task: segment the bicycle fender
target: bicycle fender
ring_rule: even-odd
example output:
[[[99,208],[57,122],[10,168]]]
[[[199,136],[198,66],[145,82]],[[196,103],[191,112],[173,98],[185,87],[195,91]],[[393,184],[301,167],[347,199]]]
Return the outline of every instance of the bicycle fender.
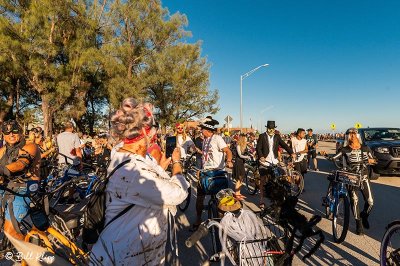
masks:
[[[400,220],[397,220],[393,221],[386,226],[386,230],[391,227],[397,224],[400,224]]]

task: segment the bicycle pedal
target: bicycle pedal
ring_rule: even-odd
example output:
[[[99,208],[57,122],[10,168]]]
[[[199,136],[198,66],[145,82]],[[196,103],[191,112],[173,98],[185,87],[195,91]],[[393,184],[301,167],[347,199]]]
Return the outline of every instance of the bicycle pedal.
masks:
[[[212,262],[219,262],[221,260],[222,256],[221,252],[219,252],[215,254],[210,257],[209,261]]]

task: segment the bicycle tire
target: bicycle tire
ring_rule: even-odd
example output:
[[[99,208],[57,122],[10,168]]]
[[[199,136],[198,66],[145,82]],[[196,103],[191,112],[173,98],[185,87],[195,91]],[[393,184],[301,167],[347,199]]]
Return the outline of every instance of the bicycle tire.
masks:
[[[304,186],[304,179],[303,175],[299,172],[295,170],[293,170],[292,172],[291,170],[290,180],[289,180],[291,187],[291,196],[299,197],[302,192],[303,192]]]
[[[327,205],[325,207],[325,213],[326,219],[331,220],[333,219],[333,213],[332,213],[330,208],[331,202],[331,200],[329,200],[333,197],[332,194],[332,188],[333,187],[329,186],[328,191],[326,197],[326,203]]]
[[[332,223],[332,227],[334,242],[337,243],[341,243],[345,240],[348,230],[349,226],[350,210],[350,205],[348,197],[345,195],[340,195],[337,202],[336,203],[334,211]],[[338,213],[341,206],[344,208],[343,219],[342,231],[340,234],[338,231]]]
[[[399,253],[400,246],[396,248],[397,254],[397,256],[395,261],[389,261],[393,258],[388,258],[388,247],[390,242],[391,244],[391,238],[396,231],[400,231],[400,221],[395,221],[388,225],[388,226],[382,239],[380,249],[380,264],[381,266],[394,265],[399,265],[400,263],[400,251]]]
[[[219,253],[222,249],[221,244],[219,238],[219,233],[217,229],[218,228],[212,227],[210,229],[210,233],[212,244],[212,250],[213,254],[215,254]],[[214,219],[218,218],[218,212],[216,203],[216,199],[212,199],[209,201],[208,208],[208,218],[210,219]]]
[[[191,195],[191,184],[190,180],[187,176],[187,174],[185,177],[188,182],[189,182],[189,186],[188,191],[187,189],[188,194],[186,198],[182,203],[178,205],[179,210],[183,212],[185,212],[189,206],[190,205]]]
[[[247,169],[245,177],[245,183],[247,192],[251,195],[255,195],[258,189],[257,182],[257,178],[260,178],[255,168],[248,166],[246,166]]]

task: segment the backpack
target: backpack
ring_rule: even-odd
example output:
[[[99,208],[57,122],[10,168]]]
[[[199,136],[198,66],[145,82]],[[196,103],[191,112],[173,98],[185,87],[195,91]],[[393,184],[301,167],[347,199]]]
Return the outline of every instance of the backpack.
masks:
[[[84,243],[88,244],[92,244],[96,243],[102,231],[111,223],[131,209],[134,205],[133,203],[127,207],[106,224],[105,223],[106,199],[106,188],[109,178],[120,168],[132,160],[128,160],[121,163],[115,167],[105,179],[96,184],[93,188],[94,193],[90,198],[83,214],[83,222],[82,239]]]

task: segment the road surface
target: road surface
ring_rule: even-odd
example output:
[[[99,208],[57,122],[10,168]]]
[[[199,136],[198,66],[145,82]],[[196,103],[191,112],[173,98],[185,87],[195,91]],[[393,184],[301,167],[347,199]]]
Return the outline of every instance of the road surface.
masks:
[[[385,226],[391,221],[396,219],[400,219],[400,177],[386,177],[382,176],[376,181],[372,181],[372,189],[374,197],[374,206],[370,218],[370,222],[371,228],[365,232],[365,236],[359,236],[355,234],[355,222],[353,216],[351,216],[350,223],[350,230],[347,235],[345,242],[341,244],[334,243],[332,235],[332,225],[331,221],[324,218],[317,226],[323,230],[325,237],[325,241],[321,247],[312,258],[303,263],[297,256],[295,259],[293,265],[379,265],[379,254],[380,242],[385,230]],[[178,211],[177,219],[179,228],[178,235],[179,242],[180,264],[193,266],[196,265],[219,265],[207,262],[211,252],[211,238],[204,238],[198,245],[189,249],[185,247],[184,242],[191,234],[189,231],[189,224],[195,220],[195,210],[194,206],[195,198],[195,192],[193,195],[191,205],[187,211],[183,214]],[[305,184],[306,192],[301,195],[298,206],[301,212],[309,218],[314,214],[318,214],[324,217],[324,210],[321,205],[321,198],[325,196],[328,184],[325,173],[334,169],[332,163],[319,156],[319,166],[320,172],[309,172],[305,178]],[[319,150],[323,150],[329,153],[334,153],[334,143],[330,142],[320,142]],[[243,187],[241,192],[247,196],[247,201],[258,203],[257,197],[247,195]],[[361,204],[363,204],[362,196],[360,195]],[[205,211],[202,218],[206,219]],[[307,241],[305,246],[308,246]]]

